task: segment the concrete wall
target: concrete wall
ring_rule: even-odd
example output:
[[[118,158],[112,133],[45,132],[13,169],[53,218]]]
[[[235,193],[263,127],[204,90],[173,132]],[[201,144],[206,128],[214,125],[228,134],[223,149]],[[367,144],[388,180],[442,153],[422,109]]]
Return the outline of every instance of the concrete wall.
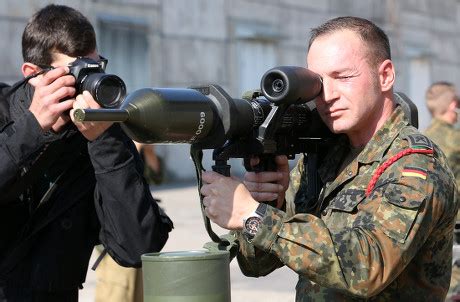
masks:
[[[439,80],[448,80],[460,86],[460,60],[458,54],[460,50],[460,2],[455,0],[339,0],[318,1],[308,0],[82,0],[78,1],[54,1],[56,3],[66,4],[82,11],[96,26],[101,18],[125,18],[142,21],[146,25],[149,45],[149,64],[144,71],[154,87],[185,87],[196,84],[217,83],[235,97],[239,94],[238,70],[239,42],[261,39],[275,47],[275,65],[304,65],[306,45],[310,29],[333,17],[343,15],[353,15],[367,18],[375,22],[387,32],[391,40],[393,56],[397,71],[397,90],[405,92],[418,105],[420,116],[420,128],[424,129],[428,125],[429,117],[423,102],[423,94],[429,83]],[[0,81],[12,83],[20,77],[19,69],[21,62],[20,37],[27,20],[36,10],[52,1],[14,0],[0,0],[0,67]],[[172,180],[194,178],[193,165],[188,156],[188,146],[158,146],[157,150],[165,159]],[[242,169],[235,169],[238,174]],[[206,164],[211,164],[208,158]],[[235,167],[240,165],[238,160]]]

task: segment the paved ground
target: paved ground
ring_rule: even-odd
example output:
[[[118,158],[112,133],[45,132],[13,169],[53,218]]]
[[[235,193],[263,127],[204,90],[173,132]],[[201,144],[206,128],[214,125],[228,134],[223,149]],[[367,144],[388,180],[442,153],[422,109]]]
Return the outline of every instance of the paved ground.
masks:
[[[163,251],[183,251],[201,249],[204,243],[210,241],[204,226],[199,205],[198,192],[195,184],[185,184],[173,187],[169,186],[154,187],[154,196],[162,200],[161,205],[175,223],[175,227]],[[279,302],[294,301],[295,294],[296,274],[286,267],[278,270],[266,277],[258,278],[249,278],[242,275],[235,260],[230,263],[231,279],[231,289],[232,301],[250,301],[255,299],[267,302]],[[94,296],[95,276],[91,269],[88,273],[87,280],[80,294],[80,302],[90,302],[94,301]],[[213,224],[213,230],[218,234],[222,234],[226,232]],[[92,258],[91,266],[94,261]]]

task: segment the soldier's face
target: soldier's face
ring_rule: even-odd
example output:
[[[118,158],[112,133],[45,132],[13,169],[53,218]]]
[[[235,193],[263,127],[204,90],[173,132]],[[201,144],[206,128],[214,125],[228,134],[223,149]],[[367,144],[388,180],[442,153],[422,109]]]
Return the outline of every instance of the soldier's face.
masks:
[[[382,96],[380,89],[378,67],[371,67],[367,58],[367,47],[355,33],[349,30],[343,30],[316,38],[310,48],[307,58],[308,68],[317,73],[323,78],[323,93],[316,100],[318,111],[323,120],[334,133],[346,133],[352,140],[355,136],[359,137],[364,132],[368,132],[371,125],[375,124],[381,112]]]

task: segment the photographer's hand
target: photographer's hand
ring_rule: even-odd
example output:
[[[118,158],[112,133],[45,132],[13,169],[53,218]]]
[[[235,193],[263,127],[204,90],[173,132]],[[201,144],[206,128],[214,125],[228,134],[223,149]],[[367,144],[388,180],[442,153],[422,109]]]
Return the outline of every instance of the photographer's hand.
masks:
[[[277,200],[276,207],[280,208],[283,206],[285,198],[285,193],[289,185],[289,164],[286,156],[278,156],[274,159],[277,165],[277,171],[273,172],[246,172],[244,178],[244,183],[254,199],[260,202],[265,202],[275,200]],[[251,159],[251,166],[255,166],[259,163],[259,159],[255,157]]]
[[[32,101],[29,109],[35,117],[43,130],[51,130],[58,132],[70,119],[67,113],[68,110],[72,108],[74,99],[67,99],[75,95],[75,77],[68,75],[69,71],[68,67],[58,67],[29,80],[29,82],[35,89]]]
[[[77,96],[75,101],[73,105],[73,109],[69,112],[73,122],[81,133],[90,141],[94,140],[98,137],[111,126],[114,122],[76,122],[74,117],[74,113],[75,109],[85,109],[89,108],[94,109],[98,109],[102,107],[94,100],[91,94],[87,91],[83,91],[83,93]]]

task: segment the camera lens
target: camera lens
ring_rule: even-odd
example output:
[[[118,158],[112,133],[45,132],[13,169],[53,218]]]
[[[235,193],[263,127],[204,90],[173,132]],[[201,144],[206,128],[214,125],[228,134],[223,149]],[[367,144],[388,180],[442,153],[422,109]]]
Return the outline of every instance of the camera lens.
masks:
[[[96,98],[100,100],[105,105],[103,106],[108,108],[112,107],[119,107],[119,106],[123,100],[126,93],[126,89],[124,84],[121,79],[115,76],[111,75],[106,75],[100,79],[99,84],[96,88]]]
[[[122,79],[115,75],[100,73],[92,73],[85,79],[82,85],[82,90],[87,90],[91,93],[94,98],[102,107],[109,108],[115,108],[120,106],[123,101],[126,94],[126,87]]]
[[[283,80],[279,79],[275,79],[272,84],[272,88],[274,92],[279,93],[281,93],[283,90],[285,86]]]

